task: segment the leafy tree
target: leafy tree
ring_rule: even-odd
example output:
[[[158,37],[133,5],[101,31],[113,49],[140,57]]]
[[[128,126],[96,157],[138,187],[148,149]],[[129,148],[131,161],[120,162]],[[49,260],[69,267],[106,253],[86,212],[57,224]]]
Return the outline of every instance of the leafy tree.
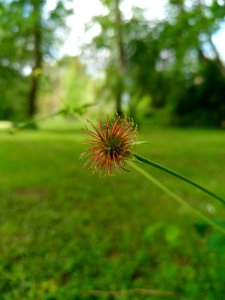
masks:
[[[54,9],[49,12],[46,9],[46,0],[11,0],[1,3],[0,10],[0,37],[1,41],[0,46],[0,89],[2,92],[1,97],[3,100],[2,110],[5,111],[5,116],[10,118],[18,116],[17,103],[20,108],[24,107],[25,95],[27,99],[26,109],[29,116],[32,117],[37,111],[37,103],[40,78],[42,71],[43,61],[52,58],[54,52],[56,48],[59,35],[56,28],[65,29],[65,18],[70,11],[66,9],[62,1],[58,0]],[[11,93],[6,90],[7,85],[12,87]],[[10,114],[6,113],[8,109],[7,107],[11,107],[12,113]],[[9,76],[5,76],[6,72]]]
[[[58,68],[61,74],[61,79],[62,97],[63,101],[67,106],[76,107],[82,106],[85,103],[92,103],[94,100],[94,81],[88,74],[85,65],[80,61],[79,57],[72,57],[64,56],[58,63]]]
[[[41,87],[39,92],[40,96],[39,107],[41,114],[46,114],[59,112],[63,115],[73,116],[73,112],[79,108],[84,108],[92,104],[95,100],[96,90],[95,92],[96,83],[94,79],[88,74],[86,66],[81,61],[79,57],[73,57],[65,55],[59,60],[53,63],[43,63],[43,70],[44,76],[41,77],[41,81],[40,83]]]
[[[102,4],[108,9],[108,14],[104,16],[99,16],[95,18],[95,21],[99,23],[101,27],[101,34],[94,39],[94,43],[97,49],[107,49],[110,54],[106,68],[106,77],[105,84],[106,88],[110,91],[110,95],[114,100],[116,104],[116,110],[119,115],[123,114],[122,113],[122,101],[125,90],[126,63],[124,39],[124,22],[122,13],[120,7],[122,0],[101,0]]]
[[[219,30],[224,21],[224,16],[221,14],[222,8],[218,1],[214,1],[208,2],[199,0],[190,2],[186,1],[171,1],[170,10],[170,21],[167,20],[164,24],[163,37],[164,35],[166,49],[172,53],[174,58],[174,63],[170,71],[171,75],[174,75],[174,84],[171,89],[171,98],[168,100],[173,103],[174,120],[180,124],[184,124],[189,125],[194,124],[201,125],[220,126],[224,118],[224,100],[222,95],[225,87],[225,68],[216,47],[213,42],[212,35]],[[175,44],[167,39],[168,37],[179,36],[179,43]]]
[[[220,28],[224,21],[223,7],[225,6],[222,2],[213,0],[209,1],[198,0],[194,1],[180,0],[174,0],[168,1],[167,9],[167,13],[164,19],[160,21],[152,20],[146,20],[142,11],[136,8],[133,12],[133,17],[129,20],[118,21],[113,13],[113,2],[115,6],[115,1],[102,1],[111,10],[107,16],[99,16],[97,19],[101,26],[102,32],[94,41],[97,48],[106,48],[110,53],[108,62],[106,66],[106,88],[113,94],[115,100],[118,90],[120,95],[127,95],[130,116],[135,117],[137,108],[141,99],[148,97],[149,101],[149,108],[158,108],[168,105],[172,111],[176,116],[181,110],[177,107],[181,107],[185,97],[190,94],[190,88],[194,83],[199,74],[205,78],[205,82],[208,82],[209,70],[219,72],[221,79],[217,76],[218,81],[214,84],[219,87],[214,90],[214,94],[218,93],[215,109],[219,111],[223,105],[223,98],[220,93],[221,89],[222,79],[225,75],[225,67],[213,42],[213,36]],[[206,105],[207,101],[201,100],[192,102],[191,106]],[[121,34],[122,48],[116,44]],[[207,98],[207,87],[205,92],[200,94]],[[218,120],[213,124],[218,124],[222,120]],[[119,49],[123,49],[120,55]],[[118,71],[123,69],[123,73]],[[119,65],[118,62],[124,62]],[[118,68],[120,65],[124,68]]]

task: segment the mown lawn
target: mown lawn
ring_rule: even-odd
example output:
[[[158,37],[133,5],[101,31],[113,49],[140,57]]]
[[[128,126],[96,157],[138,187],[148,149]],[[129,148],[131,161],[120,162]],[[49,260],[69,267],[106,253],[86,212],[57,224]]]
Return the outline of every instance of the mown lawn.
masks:
[[[82,134],[78,130],[73,132],[50,132],[44,131],[20,132],[15,135],[1,134],[0,141],[0,300],[25,300],[124,299],[158,299],[223,300],[225,293],[225,237],[210,228],[148,182],[134,171],[104,178],[91,174],[88,169],[83,168],[84,161],[78,158],[84,149]],[[139,138],[150,142],[139,146],[137,152],[184,174],[225,198],[225,131],[159,129],[145,130]],[[208,216],[224,226],[225,220],[225,207],[194,188],[166,174],[147,166],[146,169]]]

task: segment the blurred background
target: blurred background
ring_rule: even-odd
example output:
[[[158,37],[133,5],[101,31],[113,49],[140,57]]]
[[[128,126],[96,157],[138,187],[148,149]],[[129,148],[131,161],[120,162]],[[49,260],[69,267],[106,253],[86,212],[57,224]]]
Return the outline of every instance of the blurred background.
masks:
[[[137,147],[139,153],[180,172],[225,198],[225,191],[223,165],[225,161],[225,0],[0,0],[0,191],[0,300],[27,299],[43,300],[74,299],[192,299],[223,300],[225,292],[225,238],[189,213],[133,172],[125,173],[108,178],[101,178],[83,167],[84,161],[78,159],[85,147],[82,129],[85,119],[96,120],[99,116],[103,119],[116,113],[132,117],[140,128],[140,139],[151,142]],[[220,204],[176,179],[148,167],[146,169],[204,213],[224,227],[224,209]]]

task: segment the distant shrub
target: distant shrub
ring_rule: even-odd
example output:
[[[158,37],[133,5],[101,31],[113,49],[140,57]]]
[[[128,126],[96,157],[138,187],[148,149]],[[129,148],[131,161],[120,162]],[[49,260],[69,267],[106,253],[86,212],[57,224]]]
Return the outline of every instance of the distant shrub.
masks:
[[[174,112],[173,123],[183,126],[196,126],[219,127],[224,127],[225,119],[225,101],[224,97],[225,93],[225,78],[222,73],[216,61],[210,61],[208,60],[203,66],[201,70],[197,76],[193,77],[188,86],[184,88],[176,103],[174,108]]]

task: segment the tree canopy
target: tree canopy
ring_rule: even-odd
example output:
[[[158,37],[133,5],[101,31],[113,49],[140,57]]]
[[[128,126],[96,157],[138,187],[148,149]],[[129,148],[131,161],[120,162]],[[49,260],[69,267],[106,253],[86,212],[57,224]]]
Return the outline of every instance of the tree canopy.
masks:
[[[48,80],[53,80],[52,95],[59,87],[65,90],[61,94],[71,102],[85,97],[99,99],[103,102],[113,104],[114,112],[120,114],[126,113],[137,120],[144,116],[149,117],[161,111],[165,110],[169,121],[175,124],[185,126],[192,125],[225,126],[224,106],[225,66],[213,38],[224,25],[225,19],[224,14],[225,0],[167,0],[164,16],[159,19],[148,19],[144,10],[133,6],[132,16],[128,18],[123,5],[125,1],[121,0],[99,0],[106,9],[106,13],[95,17],[92,22],[100,26],[100,33],[93,37],[91,44],[83,45],[88,52],[89,57],[98,57],[102,67],[100,79],[92,81],[95,65],[92,69],[92,75],[88,76],[86,71],[91,68],[81,55],[75,59],[64,58],[64,77],[59,76],[61,81],[59,85],[55,79],[62,70],[62,62],[61,57],[57,57],[58,50],[64,37],[66,20],[71,11],[66,7],[69,1],[57,0],[55,7],[51,10],[47,9],[47,0],[11,0],[0,2],[0,118],[14,120],[23,118],[27,116],[32,117],[38,112],[38,105],[44,105],[42,100],[38,104],[38,99],[43,93],[42,88],[46,87]],[[94,81],[96,85],[95,89],[88,89]],[[142,107],[142,114],[138,113]],[[84,93],[86,86],[88,91]]]
[[[58,0],[55,7],[52,11],[47,11],[46,6],[46,0],[11,0],[0,3],[0,96],[0,117],[13,119],[23,117],[26,115],[33,116],[37,111],[37,102],[40,79],[42,72],[43,63],[55,56],[56,49],[57,49],[60,36],[57,30],[65,28],[65,18],[71,11],[65,8],[64,1]]]
[[[143,11],[137,8],[133,8],[133,17],[125,20],[119,1],[101,1],[108,9],[108,14],[94,19],[101,25],[101,33],[93,40],[97,49],[107,48],[109,55],[106,70],[106,88],[111,91],[112,99],[118,103],[117,93],[121,102],[125,99],[128,105],[128,113],[135,118],[138,103],[144,98],[149,97],[149,110],[168,107],[171,114],[171,120],[178,124],[185,125],[198,124],[214,126],[220,126],[225,118],[224,113],[224,102],[225,66],[213,41],[214,34],[218,32],[224,23],[224,9],[225,5],[223,1],[183,1],[168,0],[165,17],[161,20],[148,20],[145,16]],[[209,117],[212,107],[211,102],[213,102],[213,108],[216,112],[209,122]],[[116,6],[120,14],[120,19],[116,19]],[[210,76],[214,78],[213,87],[209,88],[212,83]]]

